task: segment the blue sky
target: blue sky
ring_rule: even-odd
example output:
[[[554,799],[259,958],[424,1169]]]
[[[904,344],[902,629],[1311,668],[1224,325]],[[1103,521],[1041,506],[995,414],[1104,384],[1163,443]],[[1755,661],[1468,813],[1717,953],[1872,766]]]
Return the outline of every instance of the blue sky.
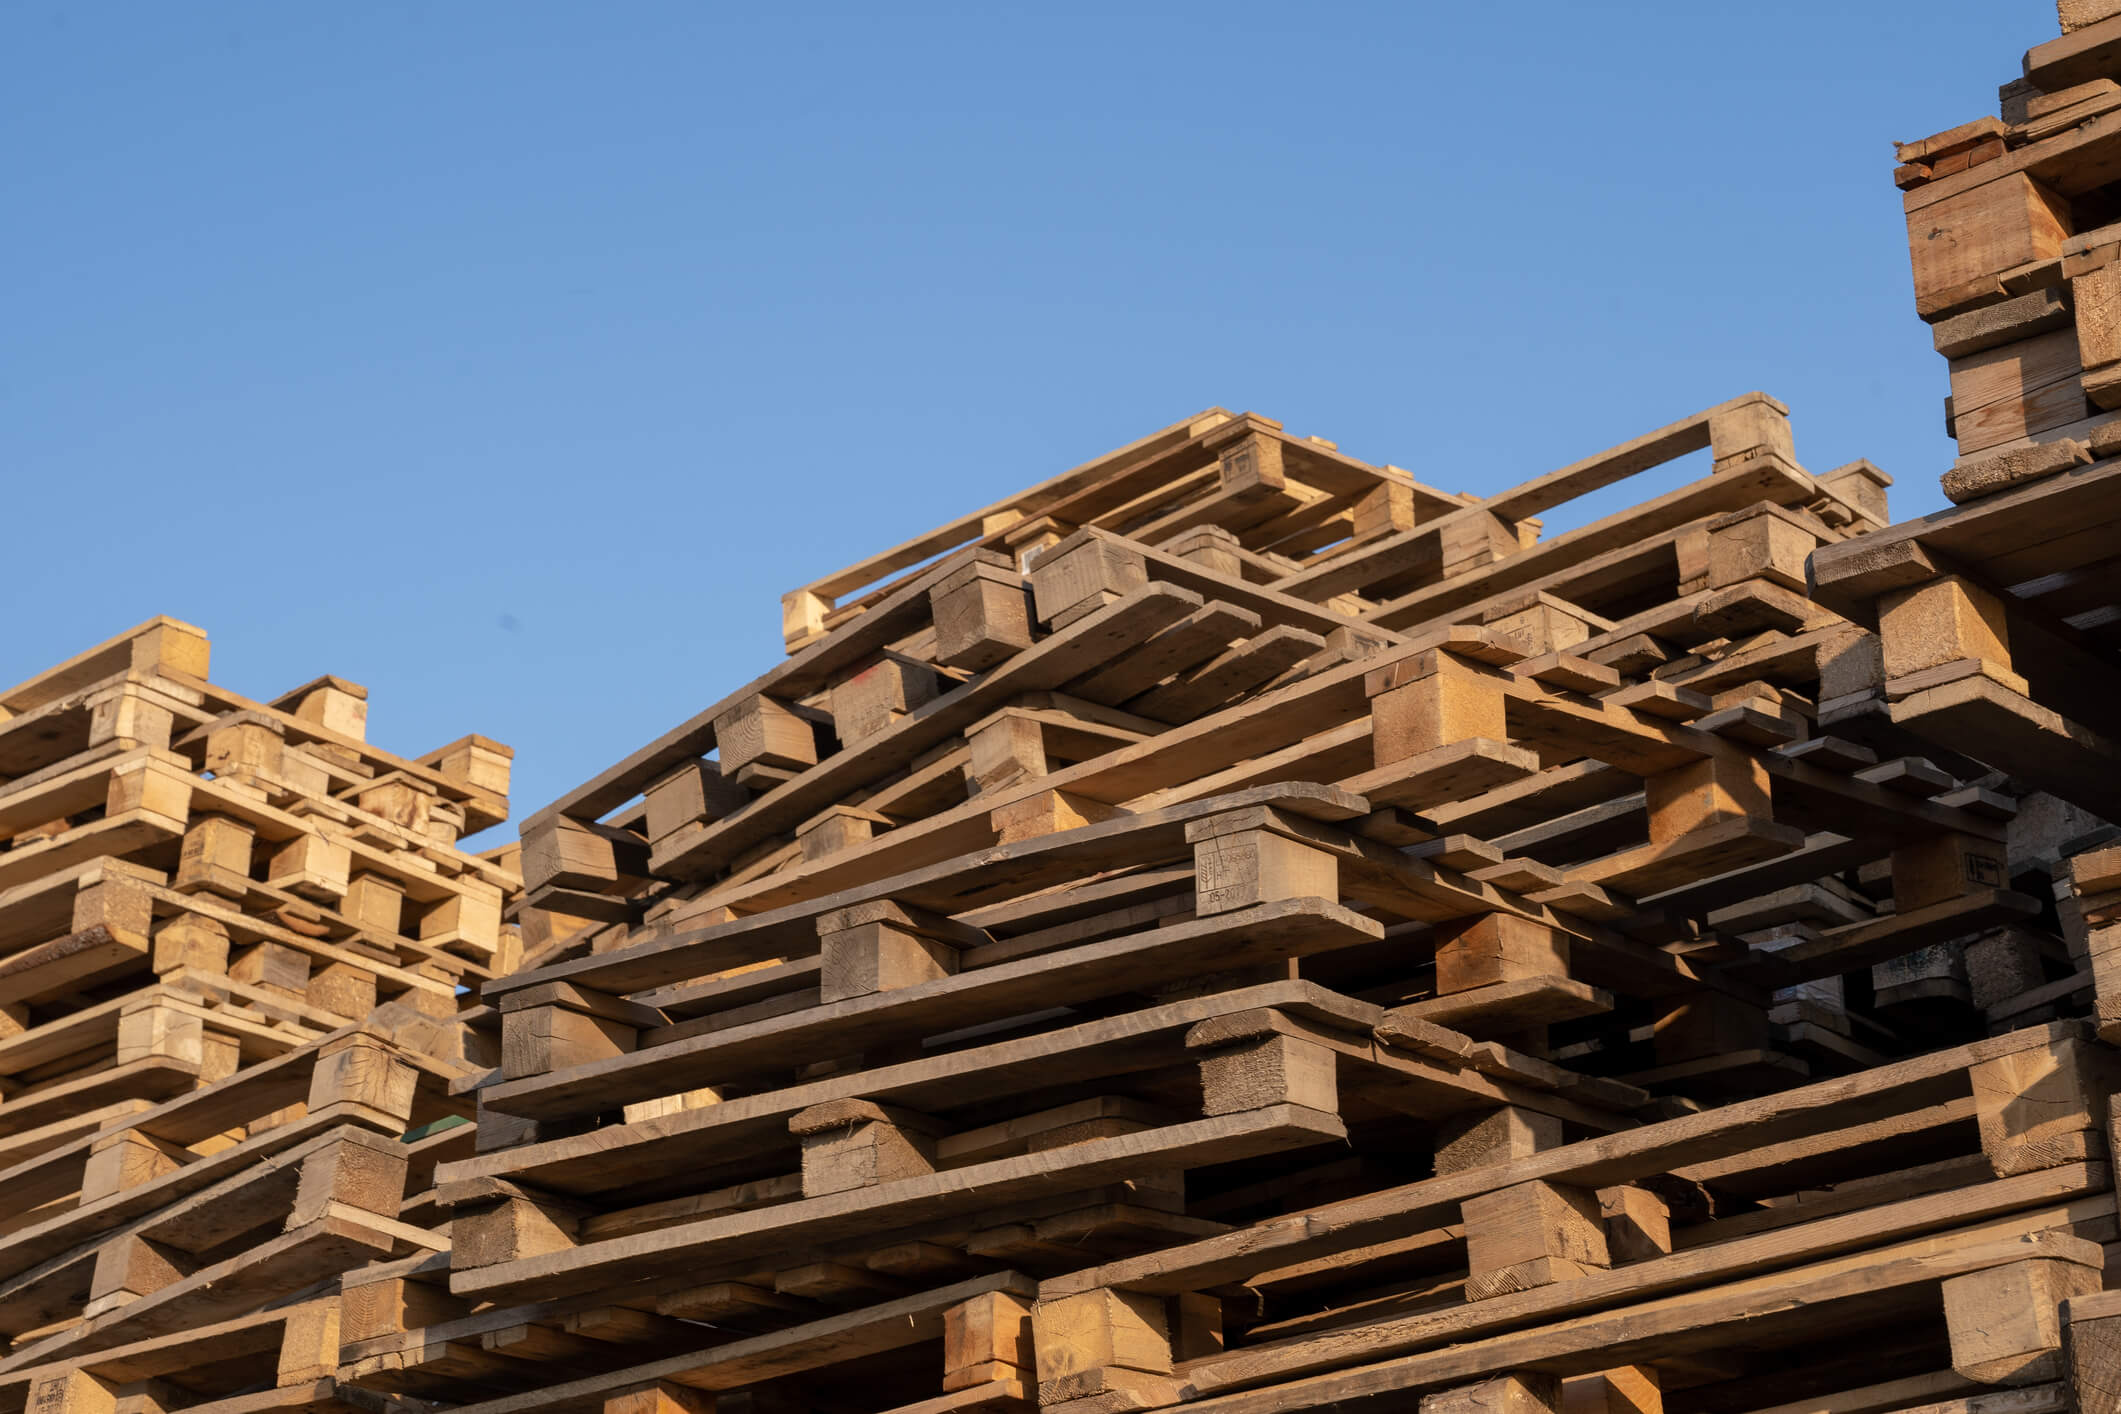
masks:
[[[0,680],[14,681],[157,612],[207,628],[218,682],[263,698],[327,670],[369,684],[372,739],[412,755],[474,729],[516,745],[519,816],[778,661],[780,592],[1210,404],[1259,411],[1445,488],[1488,493],[1756,386],[1791,403],[1799,457],[1816,472],[1865,456],[1895,475],[1898,516],[1937,508],[1945,372],[1913,310],[1891,145],[1991,112],[2023,49],[2057,33],[2048,0],[1816,3],[1263,5],[47,4],[0,9],[0,177],[9,196],[0,403],[12,607],[0,632]]]

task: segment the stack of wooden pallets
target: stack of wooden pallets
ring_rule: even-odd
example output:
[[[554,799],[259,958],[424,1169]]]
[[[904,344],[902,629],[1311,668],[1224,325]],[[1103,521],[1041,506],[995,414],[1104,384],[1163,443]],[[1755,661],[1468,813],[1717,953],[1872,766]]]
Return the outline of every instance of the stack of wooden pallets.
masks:
[[[208,681],[208,642],[200,630],[164,617],[109,641],[0,694],[0,1246],[0,1407],[85,1411],[143,1398],[156,1407],[304,1407],[329,1397],[338,1360],[338,1273],[413,1252],[447,1251],[446,1221],[425,1194],[438,1161],[472,1153],[471,1104],[450,1088],[494,1059],[492,1039],[457,1022],[477,986],[511,965],[520,944],[501,913],[519,890],[514,846],[477,855],[458,848],[459,835],[505,819],[510,750],[475,736],[410,761],[366,743],[366,691],[335,677],[316,680],[270,703],[248,700]]]
[[[2002,86],[1999,113],[1899,147],[1917,304],[1951,370],[1946,419],[1961,453],[1942,483],[1955,508],[1820,553],[1813,564],[1817,597],[1881,634],[1882,660],[1862,689],[1822,711],[1828,724],[1848,713],[1887,720],[1918,738],[1971,754],[2106,818],[2121,817],[2121,779],[2111,765],[2121,747],[2121,227],[2121,5],[2105,0],[2063,0],[2063,36],[2026,52],[2022,77]]]
[[[1560,1407],[1889,1410],[2030,1383],[2010,1409],[2061,1408],[2060,1301],[2094,1289],[2115,1218],[2105,1160],[2106,1051],[2079,1019],[2089,994],[2051,905],[2056,868],[2086,819],[1958,751],[1918,753],[1885,712],[1820,715],[1870,681],[1879,638],[1806,593],[1808,557],[1886,527],[1885,476],[1865,462],[1815,477],[1797,462],[1783,405],[1753,393],[1483,501],[1431,491],[1253,416],[1210,412],[789,596],[790,658],[528,820],[524,832],[526,967],[482,989],[502,1059],[475,1087],[480,1153],[437,1170],[453,1248],[395,1273],[399,1322],[344,1345],[341,1383],[495,1414],[619,1407],[853,1411],[1400,1408],[1411,1398]],[[1640,505],[1544,540],[1535,516],[1699,450],[1705,473]]]
[[[235,1411],[338,1408],[338,1351],[348,1325],[363,1318],[358,1290],[341,1300],[341,1275],[448,1251],[447,1224],[430,1198],[436,1163],[473,1151],[467,1104],[449,1093],[464,1067],[422,1052],[417,1034],[388,1026],[380,1015],[299,1045],[261,1025],[246,1038],[247,1064],[233,1074],[154,1105],[140,1103],[73,1143],[51,1147],[0,1174],[0,1209],[9,1230],[0,1245],[0,1323],[14,1347],[0,1362],[0,1409],[79,1414],[122,1407]],[[203,1008],[163,1006],[164,1019],[197,1035],[211,1023]]]
[[[507,755],[477,738],[406,763],[362,743],[358,689],[327,678],[265,706],[208,688],[197,634],[162,620],[2,697],[0,925],[14,1038],[0,1041],[0,1285],[0,1411],[344,1408],[424,1414],[1407,1410],[1441,1414],[2089,1414],[2121,1412],[2120,1224],[2110,1166],[2121,1019],[2121,677],[2106,395],[2106,172],[2121,167],[2121,2],[2063,0],[2064,39],[2034,50],[2000,120],[1902,147],[1919,306],[1953,365],[1954,510],[1895,528],[1876,467],[1803,468],[1781,402],[1753,392],[1487,498],[1439,491],[1260,416],[1212,409],[784,596],[787,658],[525,822],[520,966],[499,916],[515,860],[454,851],[455,832],[500,818]],[[1659,468],[1677,487],[1581,525],[1582,499]]]

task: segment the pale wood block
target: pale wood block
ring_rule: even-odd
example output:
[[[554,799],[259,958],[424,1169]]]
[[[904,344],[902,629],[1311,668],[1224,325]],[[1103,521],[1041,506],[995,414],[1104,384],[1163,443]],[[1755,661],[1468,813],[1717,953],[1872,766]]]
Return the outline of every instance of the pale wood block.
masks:
[[[1525,1372],[1499,1376],[1473,1384],[1426,1395],[1419,1400],[1419,1414],[1560,1414],[1562,1402],[1561,1385],[1558,1377],[1543,1373]]]
[[[1522,547],[1522,539],[1514,526],[1485,510],[1473,509],[1470,514],[1455,514],[1437,525],[1440,568],[1444,578],[1471,572],[1518,552]]]
[[[2110,1050],[2070,1037],[1975,1064],[1970,1073],[1977,1120],[1984,1152],[1999,1177],[2107,1156],[2105,1116],[2116,1070]]]
[[[720,1103],[723,1097],[716,1087],[699,1087],[682,1093],[626,1104],[623,1109],[625,1123],[632,1124],[645,1120],[678,1114]]]
[[[1709,542],[1709,588],[1719,588],[1760,578],[1802,594],[1806,589],[1806,560],[1819,543],[1818,535],[1778,508],[1762,506],[1711,522]]]
[[[76,1367],[36,1374],[31,1380],[27,1400],[28,1414],[117,1414],[117,1400],[112,1383],[98,1379]]]
[[[638,1044],[638,1029],[618,1021],[553,1004],[503,1012],[502,1019],[502,1068],[509,1078],[527,1077],[631,1053]]]
[[[2121,1306],[2109,1292],[2099,1295],[2072,1299],[2064,1305],[2063,1353],[2073,1414],[2121,1414]]]
[[[1893,897],[1896,910],[1903,914],[1980,890],[2008,887],[2009,872],[2004,843],[1960,834],[1943,834],[1897,846],[1891,853]]]
[[[145,675],[179,674],[199,679],[207,678],[210,659],[210,646],[206,635],[197,628],[163,616],[132,638],[129,645],[131,666],[135,672]]]
[[[90,1295],[82,1314],[94,1317],[175,1283],[190,1275],[191,1264],[186,1255],[136,1235],[124,1234],[107,1241],[97,1252],[91,1278]]]
[[[1982,663],[1984,672],[2007,681],[2012,677],[2007,613],[2001,602],[1992,594],[1960,576],[1947,575],[1914,587],[1887,593],[1878,600],[1884,675],[1888,681],[1968,658]]]
[[[830,687],[828,708],[842,744],[851,745],[883,730],[943,692],[944,680],[932,665],[889,652],[877,661]]]
[[[1485,626],[1514,640],[1517,647],[1531,657],[1569,651],[1602,628],[1582,613],[1542,593],[1531,604],[1490,615],[1484,620]]]
[[[581,1211],[575,1206],[550,1197],[505,1196],[489,1203],[461,1204],[454,1209],[451,1224],[451,1261],[454,1269],[468,1269],[573,1249],[579,1237]]]
[[[1662,1377],[1654,1367],[1637,1365],[1621,1367],[1565,1380],[1562,1385],[1562,1414],[1663,1414]]]
[[[2090,959],[2094,990],[2094,1019],[2100,1039],[2108,1045],[2121,1045],[2121,948],[2091,952]],[[2109,929],[2102,932],[2121,933],[2121,929]]]
[[[647,1387],[603,1395],[602,1414],[715,1414],[719,1398],[715,1393],[665,1381],[658,1381]]]
[[[1711,417],[1709,426],[1712,461],[1720,471],[1735,462],[1762,455],[1772,455],[1795,466],[1796,461],[1786,408],[1764,394],[1754,394],[1719,411]]]
[[[2076,382],[2082,371],[2076,329],[2066,324],[2060,328],[1951,360],[1951,415],[1962,455],[2007,441],[2041,427],[2034,395],[2057,385]],[[2054,406],[2067,414],[2062,422],[2081,419],[2082,401],[2064,397]]]
[[[420,918],[420,939],[433,947],[444,948],[460,945],[480,953],[490,953],[498,944],[503,912],[503,895],[498,887],[470,879],[456,880],[456,892],[430,907]]]
[[[134,684],[123,683],[91,697],[88,745],[96,746],[115,741],[167,749],[172,744],[175,728],[175,715],[169,708],[149,698]]]
[[[1415,524],[1412,485],[1391,481],[1382,483],[1361,495],[1353,507],[1352,539],[1363,540],[1391,531],[1411,529]]]
[[[1634,1186],[1621,1186],[1600,1190],[1598,1194],[1609,1253],[1615,1265],[1648,1260],[1672,1252],[1670,1212],[1668,1203],[1647,1189]]]
[[[653,844],[688,824],[721,820],[750,804],[751,796],[743,787],[727,779],[715,763],[692,760],[647,787],[645,794],[647,840]]]
[[[1006,710],[977,724],[967,731],[968,757],[963,771],[969,796],[995,793],[1049,774],[1042,724],[1032,717]]]
[[[1204,525],[1191,528],[1163,544],[1160,548],[1173,555],[1234,579],[1242,579],[1245,563],[1237,536],[1219,525]]]
[[[535,889],[549,884],[565,889],[604,893],[622,892],[648,874],[648,844],[633,831],[620,827],[575,820],[560,814],[546,814],[527,821],[522,832],[521,867],[525,888]]]
[[[889,821],[873,812],[850,806],[836,805],[798,826],[794,832],[803,857],[807,862],[820,859],[869,843],[880,825],[888,827]]]
[[[208,1030],[203,1039],[201,1068],[198,1078],[198,1085],[203,1088],[229,1078],[241,1068],[242,1062],[240,1043],[234,1036]]]
[[[277,942],[265,941],[236,950],[228,967],[228,975],[234,980],[255,985],[266,991],[288,998],[301,998],[309,986],[311,961],[307,953]]]
[[[1205,1114],[1213,1116],[1294,1103],[1330,1114],[1337,1113],[1337,1057],[1329,1047],[1303,1038],[1274,1033],[1211,1052],[1200,1060],[1200,1071]]]
[[[956,946],[889,922],[866,922],[820,934],[820,983],[822,1000],[828,1003],[938,980],[956,973],[960,956]]]
[[[409,1120],[419,1075],[412,1065],[373,1037],[357,1033],[324,1043],[314,1063],[307,1105],[312,1113],[336,1103],[346,1103]]]
[[[2100,370],[2088,375],[2075,375],[2031,388],[1976,408],[1954,412],[1949,425],[1958,445],[1959,460],[1944,487],[1949,498],[1960,502],[1980,493],[1972,472],[1979,466],[1992,476],[1997,467],[1991,467],[1981,454],[2082,422],[2091,412],[2087,399],[2112,401],[2117,390],[2108,381],[2113,370]],[[1988,490],[2002,489],[1991,482]]]
[[[367,1016],[377,1006],[378,984],[376,973],[352,963],[330,962],[319,967],[311,974],[303,994],[307,1003],[348,1019],[358,1020]]]
[[[415,835],[427,832],[430,812],[439,802],[438,793],[424,785],[400,777],[381,781],[358,791],[355,796],[355,804],[360,810],[396,825]]]
[[[1086,534],[1072,544],[1064,542],[1041,557],[1028,575],[1037,619],[1050,623],[1061,615],[1117,600],[1149,583],[1146,562],[1140,552],[1121,541]]]
[[[1435,1173],[1439,1176],[1511,1162],[1560,1145],[1563,1141],[1561,1121],[1556,1117],[1513,1106],[1503,1106],[1492,1110],[1445,1120],[1438,1126],[1435,1142]]]
[[[195,1157],[183,1146],[129,1129],[101,1135],[93,1142],[82,1173],[80,1202],[85,1205],[165,1176]]]
[[[1709,564],[1709,533],[1705,524],[1682,529],[1674,540],[1675,571],[1677,576],[1676,593],[1684,596],[1708,590]]]
[[[1696,829],[1737,818],[1772,819],[1771,784],[1765,765],[1750,754],[1730,751],[1643,778],[1651,843],[1662,844],[1676,840]]]
[[[328,748],[286,742],[281,755],[279,784],[283,789],[296,795],[315,798],[330,795],[333,776],[318,754]]]
[[[207,734],[204,768],[217,778],[236,780],[268,787],[280,785],[284,754],[284,736],[278,724],[257,720],[241,720],[216,727]]]
[[[1818,477],[1819,482],[1881,526],[1890,523],[1889,490],[1894,478],[1866,460],[1860,459]]]
[[[1545,976],[1567,976],[1570,951],[1569,936],[1557,929],[1514,914],[1487,914],[1436,925],[1432,934],[1435,940],[1436,990],[1440,996],[1496,983]]]
[[[2070,33],[2121,14],[2121,0],[2057,0],[2058,16],[2063,33]]]
[[[315,834],[301,836],[284,844],[270,855],[266,882],[272,887],[285,889],[321,903],[334,904],[343,896],[349,880],[351,853],[348,847]]]
[[[1536,1181],[1515,1185],[1468,1200],[1460,1206],[1466,1230],[1469,1273],[1466,1285],[1467,1300],[1479,1300],[1545,1285],[1611,1266],[1596,1192],[1568,1185]]]
[[[338,1367],[341,1336],[341,1305],[337,1299],[328,1298],[298,1306],[288,1313],[282,1328],[282,1339],[276,1363],[276,1385],[285,1386],[316,1381],[334,1376]]]
[[[384,1216],[395,1217],[402,1203],[410,1158],[403,1146],[384,1136],[355,1131],[307,1155],[302,1161],[296,1195],[287,1224],[290,1229],[324,1217],[331,1205],[342,1205]]]
[[[1218,480],[1223,491],[1238,491],[1257,488],[1266,491],[1279,490],[1287,485],[1282,442],[1278,439],[1255,431],[1221,447],[1218,465]]]
[[[1032,1313],[1036,1373],[1041,1385],[1100,1368],[1116,1367],[1154,1374],[1170,1374],[1172,1367],[1170,1328],[1161,1298],[1108,1289],[1098,1289],[1038,1304]]]
[[[365,742],[368,710],[366,687],[342,679],[327,677],[302,692],[293,709],[293,716],[331,732]]]
[[[818,763],[816,734],[810,721],[780,701],[755,692],[717,716],[714,724],[720,767],[723,776],[732,776],[744,767],[753,764],[798,771]]]
[[[1508,742],[1504,693],[1499,679],[1445,653],[1425,655],[1432,670],[1405,681],[1395,669],[1380,670],[1366,678],[1372,718],[1373,764],[1382,767],[1435,748],[1471,738]],[[1415,660],[1412,669],[1404,662],[1395,668],[1420,673],[1421,660]]]
[[[171,885],[182,892],[209,891],[240,900],[246,896],[251,880],[251,865],[255,834],[250,828],[231,818],[206,814],[194,820],[183,836],[178,867]]]
[[[2023,173],[2011,173],[1908,213],[1909,238],[1918,312],[1926,319],[1989,299],[2002,292],[1997,276],[2020,265],[2060,258],[2072,225],[2067,202]]]
[[[1173,1327],[1173,1355],[1178,1362],[1204,1359],[1224,1352],[1225,1343],[1222,1300],[1213,1294],[1188,1292],[1172,1296],[1167,1307],[1167,1315]]]
[[[404,888],[384,876],[363,872],[351,874],[338,910],[343,917],[360,929],[390,935],[399,935],[403,926]]]
[[[2035,1259],[1996,1267],[1944,1280],[1942,1288],[1954,1370],[1981,1383],[2021,1386],[2063,1377],[2061,1302],[2101,1289],[2099,1269],[2061,1260]]]
[[[998,844],[1008,844],[1102,822],[1127,813],[1118,807],[1062,790],[1048,789],[998,806],[988,814],[989,826],[996,832]]]
[[[350,1343],[411,1331],[467,1315],[471,1304],[450,1294],[444,1285],[398,1277],[379,1280],[346,1283],[342,1297],[341,1328],[343,1341]]]
[[[1196,911],[1204,916],[1280,899],[1310,897],[1338,900],[1338,861],[1332,853],[1264,827],[1198,839],[1194,845]]]
[[[143,759],[112,773],[106,795],[106,814],[114,816],[138,810],[161,817],[175,826],[182,826],[189,816],[192,796],[192,778],[167,762],[153,759]]]
[[[802,1158],[802,1193],[809,1198],[933,1173],[936,1165],[935,1138],[940,1126],[928,1117],[866,1101],[834,1101],[797,1112],[789,1121],[790,1132],[799,1139]]]
[[[825,632],[825,619],[834,607],[833,600],[808,590],[797,590],[784,595],[781,600],[782,628],[785,643],[791,652]]]
[[[948,1393],[996,1380],[1018,1380],[1027,1384],[1035,1380],[1031,1302],[1004,1292],[989,1292],[949,1308],[944,1313],[944,1374],[941,1388]]]
[[[1027,592],[1022,576],[1010,567],[974,560],[937,583],[929,593],[937,643],[936,661],[947,667],[980,672],[996,665],[1031,645],[1033,638]]]
[[[469,788],[504,796],[509,792],[512,774],[513,748],[474,733],[452,743],[422,759],[438,773]]]
[[[188,1392],[172,1381],[158,1377],[117,1385],[115,1414],[173,1414],[191,1404]]]
[[[149,945],[153,902],[145,888],[129,878],[105,876],[101,881],[78,890],[73,897],[70,928],[76,933],[99,927],[108,931],[113,939],[145,951]]]
[[[115,1055],[119,1064],[155,1057],[160,1057],[197,1063],[203,1061],[204,1021],[197,1011],[166,1004],[155,997],[129,1004],[119,1014]]]

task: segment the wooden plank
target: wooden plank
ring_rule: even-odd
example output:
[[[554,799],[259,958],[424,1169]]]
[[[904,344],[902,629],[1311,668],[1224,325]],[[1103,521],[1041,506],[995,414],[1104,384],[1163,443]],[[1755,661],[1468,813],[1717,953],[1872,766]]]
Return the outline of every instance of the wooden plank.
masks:
[[[1346,1132],[1336,1117],[1295,1105],[1275,1106],[1082,1143],[808,1199],[754,1213],[740,1213],[451,1274],[451,1292],[478,1299],[533,1299],[586,1289],[600,1282],[648,1280],[742,1267],[772,1253],[797,1251],[1028,1198],[1098,1186],[1158,1169],[1186,1168],[1342,1139]]]
[[[1401,1237],[1454,1221],[1463,1199],[1521,1182],[1542,1181],[1601,1188],[1723,1156],[1735,1150],[1801,1137],[1932,1104],[1962,1092],[1968,1066],[2076,1034],[2074,1025],[2057,1024],[2018,1032],[1839,1078],[1558,1148],[1514,1161],[1386,1189],[1284,1216],[1223,1236],[1050,1279],[1040,1289],[1048,1297],[1104,1286],[1155,1292],[1200,1290],[1266,1267],[1320,1259],[1364,1244]]]
[[[1691,1289],[1708,1296],[1772,1270],[1863,1254],[1834,1264],[1835,1271],[1861,1271],[1865,1265],[1888,1266],[1896,1259],[1890,1248],[1913,1244],[1917,1253],[1951,1249],[1942,1242],[1915,1243],[1924,1234],[1979,1224],[2031,1208],[2047,1222],[2068,1222],[2069,1204],[2102,1187],[2093,1165],[2073,1165],[1889,1204],[1788,1229],[1588,1273],[1580,1278],[1440,1312],[1428,1312],[1234,1351],[1187,1368],[1188,1384],[1201,1396],[1412,1354],[1517,1328],[1550,1326],[1587,1310],[1650,1301]],[[1945,1241],[1953,1245],[1967,1245],[1963,1232]]]
[[[729,1100],[721,1104],[530,1144],[440,1166],[436,1181],[443,1186],[500,1176],[558,1193],[586,1194],[718,1172],[733,1157],[746,1166],[795,1152],[786,1119],[799,1110],[841,1099],[868,1098],[925,1113],[947,1114],[958,1107],[992,1102],[1038,1086],[1085,1083],[1181,1062],[1185,1032],[1198,1022],[1223,1014],[1273,1007],[1301,1014],[1331,1010],[1374,1022],[1380,1011],[1305,982],[1285,981],[1240,988],[921,1059],[909,1060]]]
[[[1713,474],[1628,510],[1612,515],[1466,574],[1417,589],[1364,614],[1366,623],[1412,633],[1452,612],[1501,591],[1526,586],[1577,560],[1623,548],[1644,538],[1715,513],[1740,509],[1762,500],[1781,505],[1801,504],[1818,496],[1820,487],[1810,476],[1765,457],[1734,470]]]
[[[486,1108],[531,1119],[585,1114],[786,1065],[788,1057],[820,1044],[845,1052],[946,1031],[984,1020],[1122,993],[1205,970],[1248,966],[1381,938],[1382,926],[1325,899],[1281,901],[1011,962],[724,1029],[680,1023],[665,1032],[669,1039],[641,1050],[488,1087],[481,1096]]]
[[[705,878],[743,850],[794,827],[822,809],[906,765],[1021,693],[1055,689],[1141,642],[1201,606],[1198,595],[1153,584],[1051,636],[993,670],[936,697],[870,737],[831,756],[725,818],[681,828],[656,843],[649,860],[659,878]]]
[[[674,984],[763,958],[815,948],[815,919],[822,913],[887,898],[947,913],[962,911],[990,884],[1002,882],[1010,895],[1120,867],[1189,857],[1183,829],[1192,821],[1222,811],[1268,804],[1294,813],[1333,819],[1353,818],[1369,812],[1364,800],[1329,786],[1295,782],[1237,792],[991,848],[935,866],[865,879],[861,884],[717,925],[490,980],[482,993],[491,1002],[522,988],[560,982],[611,993],[628,993]]]
[[[1165,456],[1230,418],[1228,411],[1217,406],[1196,413],[1012,495],[802,586],[799,590],[834,599],[933,557],[987,536],[989,523],[998,517],[1030,517],[1038,514],[1051,504],[1129,464]]]
[[[941,1338],[945,1311],[993,1290],[1029,1296],[1032,1283],[1012,1272],[982,1277],[781,1330],[726,1343],[701,1352],[670,1356],[606,1375],[549,1385],[518,1395],[460,1405],[460,1414],[557,1414],[603,1409],[608,1396],[663,1381],[703,1390],[728,1390]]]
[[[131,671],[152,675],[169,671],[203,678],[209,662],[210,649],[204,630],[166,616],[157,616],[0,692],[0,720],[25,714],[86,687]]]
[[[1564,1320],[1254,1391],[1198,1400],[1188,1407],[1223,1414],[1330,1408],[1338,1401],[1412,1393],[1529,1366],[1566,1374],[1586,1373],[1712,1346],[1742,1322],[1750,1345],[1785,1339],[1815,1323],[1833,1303],[1904,1293],[1910,1305],[1933,1299],[1942,1280],[2042,1255],[2096,1263],[2097,1245],[2060,1232],[2032,1229],[2022,1220],[1964,1234],[1906,1243],[1879,1253],[1829,1260],[1619,1310]],[[2041,1211],[2039,1221],[2068,1223],[2078,1209]]]

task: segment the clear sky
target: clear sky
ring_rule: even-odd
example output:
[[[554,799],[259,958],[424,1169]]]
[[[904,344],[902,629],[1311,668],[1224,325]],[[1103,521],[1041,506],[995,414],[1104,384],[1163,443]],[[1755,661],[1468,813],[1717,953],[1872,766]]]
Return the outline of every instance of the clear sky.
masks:
[[[218,682],[262,698],[326,671],[370,686],[372,740],[413,755],[474,729],[516,745],[519,817],[778,661],[780,592],[1209,405],[1255,410],[1445,488],[1486,494],[1755,387],[1791,404],[1799,457],[1815,472],[1866,456],[1894,475],[1897,516],[1939,507],[1945,370],[1914,314],[1891,145],[1989,113],[2024,49],[2058,32],[2049,0],[1267,5],[119,4],[17,0],[0,8],[1,473],[9,479],[0,681],[14,681],[157,612],[209,630]]]

